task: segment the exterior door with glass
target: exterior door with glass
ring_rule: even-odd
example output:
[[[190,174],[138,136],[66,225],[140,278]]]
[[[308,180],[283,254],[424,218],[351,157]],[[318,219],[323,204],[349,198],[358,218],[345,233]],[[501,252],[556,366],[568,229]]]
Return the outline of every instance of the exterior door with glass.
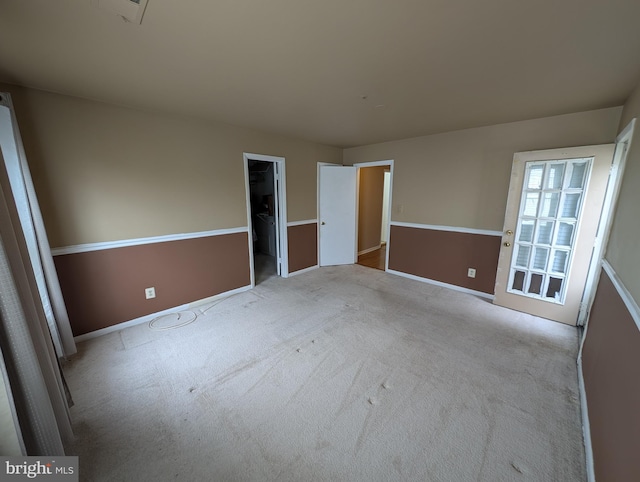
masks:
[[[516,153],[514,158],[495,288],[495,304],[572,325],[576,325],[583,298],[585,284],[591,260],[614,152],[614,144]]]

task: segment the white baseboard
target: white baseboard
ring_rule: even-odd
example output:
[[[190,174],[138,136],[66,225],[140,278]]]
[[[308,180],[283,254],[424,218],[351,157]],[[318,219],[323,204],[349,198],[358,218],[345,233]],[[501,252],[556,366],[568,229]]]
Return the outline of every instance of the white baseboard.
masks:
[[[315,265],[306,268],[289,273],[288,276],[291,277],[311,271],[319,268],[319,265]]]
[[[74,341],[77,343],[101,336],[143,323],[151,321],[156,318],[164,315],[192,309],[197,306],[239,293],[246,291],[251,289],[251,284],[243,287],[221,293],[217,295],[185,304],[158,312],[150,314],[131,320],[107,327],[74,337]]]
[[[595,477],[593,453],[591,438],[585,385],[582,367],[582,360],[580,356],[577,362],[580,400],[582,420],[584,444],[586,461],[587,477],[588,482],[595,482]]]
[[[369,248],[366,249],[358,252],[357,255],[360,256],[364,254],[375,251],[381,248],[383,244],[379,244],[379,245]]]
[[[189,303],[187,309],[192,309],[205,304],[240,293],[253,289],[250,284],[245,286],[228,291],[199,300]]]
[[[434,280],[390,269],[387,269],[386,272],[407,278],[418,281],[427,283],[461,292],[478,296],[491,300],[494,300],[494,295],[462,287],[455,285]]]

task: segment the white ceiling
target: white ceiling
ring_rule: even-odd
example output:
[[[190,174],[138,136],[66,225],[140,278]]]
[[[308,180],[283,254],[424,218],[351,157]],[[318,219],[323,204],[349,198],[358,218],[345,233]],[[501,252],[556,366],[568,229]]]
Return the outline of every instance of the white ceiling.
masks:
[[[1,0],[0,5],[0,81],[140,108],[213,119],[342,147],[392,140],[470,127],[621,105],[640,79],[640,0],[149,0],[141,26],[97,9],[91,0]]]

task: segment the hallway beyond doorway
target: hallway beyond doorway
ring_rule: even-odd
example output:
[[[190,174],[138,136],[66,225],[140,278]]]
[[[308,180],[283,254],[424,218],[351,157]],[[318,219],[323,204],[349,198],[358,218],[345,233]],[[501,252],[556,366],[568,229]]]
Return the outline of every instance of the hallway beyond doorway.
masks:
[[[358,256],[357,264],[368,267],[380,270],[385,270],[386,251],[386,244],[384,244],[378,249],[362,255]]]

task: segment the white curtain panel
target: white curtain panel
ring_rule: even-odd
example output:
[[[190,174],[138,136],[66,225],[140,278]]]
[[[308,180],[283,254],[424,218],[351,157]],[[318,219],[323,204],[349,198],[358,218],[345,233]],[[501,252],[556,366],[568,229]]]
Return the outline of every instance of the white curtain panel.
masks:
[[[0,287],[0,340],[6,372],[17,420],[17,426],[27,455],[64,455],[63,441],[69,441],[73,438],[65,389],[37,286],[24,236],[3,161],[0,165]]]
[[[58,357],[66,357],[76,353],[76,348],[65,304],[62,295],[54,263],[31,176],[10,95],[0,92],[0,144],[2,148],[6,168],[30,258],[44,312],[54,345]]]

